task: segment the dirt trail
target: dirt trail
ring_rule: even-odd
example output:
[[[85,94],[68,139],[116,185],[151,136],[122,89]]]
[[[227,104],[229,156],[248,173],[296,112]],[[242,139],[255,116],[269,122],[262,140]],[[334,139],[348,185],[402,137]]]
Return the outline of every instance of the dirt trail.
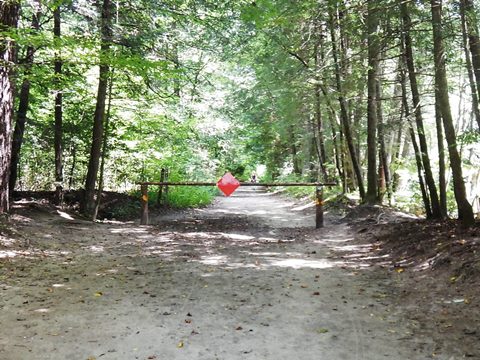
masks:
[[[354,244],[348,226],[328,223],[325,229],[315,230],[312,210],[258,189],[249,189],[229,198],[220,198],[209,208],[154,218],[150,226],[125,223],[96,224],[72,218],[67,214],[17,204],[17,230],[26,245],[22,253],[10,251],[8,260],[1,260],[0,295],[0,360],[32,359],[256,359],[337,359],[341,360],[426,359],[437,351],[433,341],[412,336],[417,324],[405,320],[402,309],[395,306],[396,288],[391,277],[369,267],[365,248]],[[455,359],[438,352],[435,359]]]

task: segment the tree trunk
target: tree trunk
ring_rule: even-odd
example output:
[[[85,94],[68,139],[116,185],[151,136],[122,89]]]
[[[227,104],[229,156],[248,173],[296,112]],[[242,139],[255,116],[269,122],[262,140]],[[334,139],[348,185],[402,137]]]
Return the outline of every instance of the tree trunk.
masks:
[[[63,104],[62,83],[61,79],[62,73],[62,60],[57,52],[54,64],[55,78],[55,107],[54,116],[55,120],[54,141],[55,163],[55,181],[56,185],[55,198],[55,202],[58,206],[63,204],[63,152],[62,142],[63,134]],[[61,19],[60,6],[57,6],[54,10],[54,38],[58,41],[61,35]]]
[[[444,48],[442,36],[442,0],[431,0],[431,5],[433,32],[435,69],[435,84],[438,94],[439,107],[443,121],[448,148],[453,179],[455,197],[458,209],[459,218],[464,226],[471,226],[474,222],[474,216],[472,207],[468,201],[466,195],[465,185],[463,180],[461,159],[457,150],[455,131],[452,118],[449,100]]]
[[[472,57],[471,57],[476,83],[478,97],[480,100],[480,39],[479,35],[478,22],[472,0],[463,0],[464,9],[465,13],[465,18],[467,27],[470,50]]]
[[[71,147],[72,164],[70,169],[69,180],[69,190],[72,190],[74,182],[74,177],[76,165],[76,145],[73,143]]]
[[[94,115],[93,134],[87,175],[85,187],[84,202],[83,200],[82,210],[85,214],[89,215],[93,214],[95,203],[95,188],[99,166],[103,134],[103,126],[105,114],[105,109],[109,71],[108,58],[107,54],[110,48],[111,36],[111,0],[103,0],[100,29],[102,34],[102,39],[100,51],[100,61],[99,80],[96,106]]]
[[[338,117],[336,115],[334,107],[329,99],[327,91],[324,86],[320,85],[322,93],[327,104],[328,114],[328,118],[330,126],[332,139],[335,158],[335,162],[336,168],[338,172],[338,176],[344,180],[344,175],[341,157],[343,154],[343,150],[341,144],[341,140],[339,141],[341,131],[339,131],[337,136],[338,121]]]
[[[15,118],[15,126],[13,135],[11,157],[10,164],[9,187],[10,195],[14,190],[17,180],[21,149],[23,142],[25,127],[27,119],[27,113],[29,106],[31,84],[30,79],[31,70],[33,63],[36,49],[32,46],[27,46],[24,70],[24,78],[21,85],[18,101],[18,109]],[[31,30],[35,31],[39,31],[39,21],[41,14],[41,8],[38,0],[34,2],[35,11],[32,16]]]
[[[468,48],[468,41],[467,18],[466,13],[465,4],[467,0],[460,0],[460,8],[462,31],[462,36],[466,65],[470,88],[472,101],[472,107],[473,113],[477,123],[480,132],[480,115],[479,98],[480,90],[477,94],[477,85],[475,82],[474,73],[471,56],[470,52]],[[475,23],[470,25],[474,26]],[[475,50],[475,43],[474,48]]]
[[[340,107],[340,113],[346,141],[357,181],[361,199],[365,199],[365,191],[359,162],[358,161],[352,136],[350,120],[348,116],[348,112],[344,93],[342,83],[340,66],[338,60],[337,43],[335,31],[335,23],[334,10],[330,9],[330,26],[332,45],[332,52],[335,68],[336,85]]]
[[[435,89],[435,116],[436,122],[437,138],[439,157],[439,184],[440,206],[441,213],[443,218],[447,218],[447,205],[446,182],[446,174],[445,157],[444,140],[442,123],[442,119],[440,107],[440,100],[437,86]]]
[[[404,67],[402,66],[400,73],[400,80],[402,92],[402,104],[407,122],[408,122],[409,132],[414,151],[416,163],[419,182],[422,198],[424,205],[425,211],[427,218],[432,218],[432,213],[430,201],[425,184],[423,176],[423,167],[421,153],[417,143],[415,133],[412,124],[410,120],[410,112],[408,104],[407,96],[406,81],[406,76]],[[403,63],[406,63],[405,55],[402,56]],[[403,39],[402,38],[401,44],[403,44]],[[403,45],[402,45],[402,53],[403,51]]]
[[[418,135],[420,148],[422,156],[422,160],[426,183],[430,197],[432,209],[432,217],[438,219],[442,218],[439,200],[434,178],[431,168],[426,137],[423,122],[420,97],[415,70],[412,46],[412,42],[410,34],[411,22],[407,2],[401,2],[401,8],[404,30],[405,53],[407,66],[410,82],[410,86],[411,90]]]
[[[391,184],[390,174],[387,151],[385,141],[385,126],[383,117],[383,113],[381,95],[382,94],[381,87],[381,80],[379,77],[376,82],[377,108],[378,132],[379,156],[380,166],[382,170],[382,177],[384,181],[384,187],[379,187],[378,201],[382,203],[385,191],[387,192],[387,196],[390,204],[392,199]]]
[[[321,92],[320,66],[323,62],[323,42],[322,40],[324,35],[322,26],[317,23],[315,24],[316,34],[318,38],[314,45],[314,69],[315,73],[314,96],[314,104],[315,126],[314,134],[316,133],[315,141],[317,149],[320,170],[324,181],[327,181],[329,177],[326,166],[326,158],[325,141],[324,128],[321,107]]]
[[[391,187],[392,197],[398,186],[399,179],[400,179],[399,175],[396,171],[398,162],[401,158],[401,151],[402,141],[404,138],[404,109],[402,100],[402,87],[400,82],[402,81],[402,58],[399,58],[397,68],[397,79],[398,83],[394,85],[394,92],[395,104],[394,108],[399,108],[398,127],[395,134],[393,135],[391,153],[392,155],[390,160],[390,164],[393,164],[393,173],[391,176]],[[400,98],[400,101],[396,100]]]
[[[12,40],[1,37],[0,40],[0,60],[1,64],[0,69],[0,153],[2,156],[0,158],[0,214],[9,212],[9,178],[12,140],[11,133],[13,115],[14,97],[14,83],[12,76],[16,59],[15,46]],[[9,31],[17,26],[18,20],[19,6],[17,2],[12,1],[0,3],[0,31]]]
[[[367,192],[365,198],[365,203],[370,204],[374,204],[378,202],[377,190],[378,186],[377,179],[377,125],[378,121],[377,116],[377,80],[379,61],[379,42],[377,32],[379,23],[375,9],[375,0],[368,0],[367,28],[368,32],[367,36],[368,40],[368,75],[367,86],[368,90],[367,109],[367,158],[368,162],[367,167]]]
[[[110,75],[108,90],[108,102],[106,114],[105,118],[104,131],[102,142],[102,148],[100,169],[99,182],[95,207],[92,218],[92,221],[96,221],[98,214],[99,209],[101,202],[101,197],[104,185],[104,170],[106,158],[108,140],[109,132],[109,126],[111,109],[111,105],[113,84],[113,68]]]
[[[316,141],[317,151],[318,152],[320,169],[322,174],[323,180],[327,181],[328,175],[326,168],[326,154],[324,140],[323,121],[321,111],[321,105],[320,94],[321,92],[320,87],[317,83],[314,90],[315,92],[315,120],[316,130],[317,136],[315,137]]]
[[[296,141],[295,136],[294,128],[293,125],[290,129],[291,142],[290,147],[291,152],[292,156],[293,171],[295,175],[300,175],[303,173],[302,172],[299,165],[298,158],[298,153]]]

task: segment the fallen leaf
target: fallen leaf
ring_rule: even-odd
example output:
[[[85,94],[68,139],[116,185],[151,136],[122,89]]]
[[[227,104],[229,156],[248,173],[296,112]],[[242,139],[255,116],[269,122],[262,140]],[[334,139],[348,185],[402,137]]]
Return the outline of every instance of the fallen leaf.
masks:
[[[403,268],[400,268],[396,269],[397,274],[398,273],[400,273],[404,272],[404,269]]]
[[[315,331],[320,334],[328,333],[329,331],[328,329],[324,328],[319,328]]]
[[[99,291],[97,292],[95,292],[94,295],[95,297],[99,297],[103,296],[103,292]]]
[[[181,341],[177,344],[177,348],[183,348],[184,347],[184,343],[185,342]]]
[[[240,326],[239,326],[234,330],[242,330],[244,329]]]

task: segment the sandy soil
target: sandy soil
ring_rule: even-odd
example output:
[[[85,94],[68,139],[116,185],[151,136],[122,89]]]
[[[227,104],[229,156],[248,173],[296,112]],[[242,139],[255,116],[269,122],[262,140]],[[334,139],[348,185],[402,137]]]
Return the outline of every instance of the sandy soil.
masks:
[[[4,233],[0,250],[0,360],[32,359],[328,359],[351,360],[404,359],[461,359],[445,349],[428,331],[418,331],[422,322],[407,315],[409,306],[397,302],[402,293],[398,273],[371,266],[371,246],[354,241],[354,232],[345,224],[328,221],[324,229],[314,230],[313,210],[258,189],[237,190],[231,198],[219,198],[212,207],[153,218],[150,226],[119,222],[93,224],[57,210],[29,203],[17,203],[12,221],[16,230]]]

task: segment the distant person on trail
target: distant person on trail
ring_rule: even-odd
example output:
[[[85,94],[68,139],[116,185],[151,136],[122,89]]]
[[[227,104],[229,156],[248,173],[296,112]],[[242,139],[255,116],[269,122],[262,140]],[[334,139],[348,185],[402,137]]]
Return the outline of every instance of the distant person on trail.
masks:
[[[252,172],[250,180],[250,182],[255,183],[257,182],[257,176],[255,172]]]

